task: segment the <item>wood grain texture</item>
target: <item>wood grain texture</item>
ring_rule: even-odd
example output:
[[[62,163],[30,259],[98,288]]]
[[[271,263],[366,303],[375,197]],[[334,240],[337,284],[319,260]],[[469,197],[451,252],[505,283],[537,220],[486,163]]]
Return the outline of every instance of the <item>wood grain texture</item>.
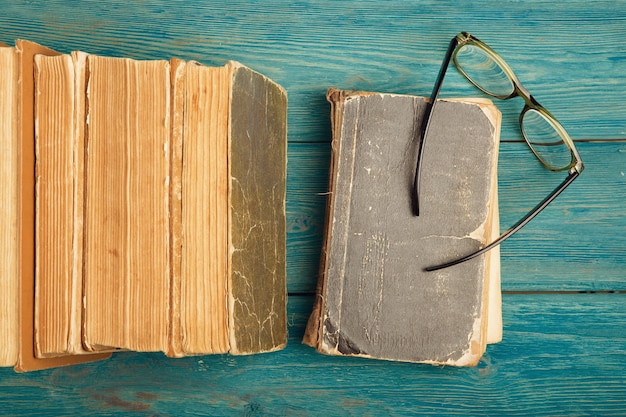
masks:
[[[548,1],[513,2],[504,6],[497,0],[480,1],[461,7],[456,3],[432,0],[414,1],[391,0],[383,6],[374,1],[347,3],[341,7],[329,1],[277,1],[270,8],[262,1],[239,0],[221,4],[193,1],[172,5],[156,0],[146,0],[137,5],[122,0],[82,2],[80,8],[61,0],[34,0],[26,3],[8,2],[3,7],[0,41],[10,44],[18,37],[41,42],[62,52],[80,49],[96,54],[123,56],[144,59],[179,57],[221,66],[231,58],[266,74],[290,92],[290,125],[303,128],[290,130],[290,140],[330,140],[323,95],[328,87],[429,95],[449,40],[460,30],[472,32],[502,54],[531,92],[560,119],[575,139],[592,138],[625,138],[626,105],[620,94],[626,89],[626,79],[622,76],[626,55],[618,46],[626,34],[626,5],[620,2],[574,0],[565,5]],[[477,94],[475,90],[452,70],[444,86],[444,95]],[[504,139],[517,133],[505,125]]]
[[[0,18],[0,40],[11,45],[16,38],[32,39],[63,52],[80,49],[96,54],[149,59],[180,57],[218,66],[233,58],[268,76],[287,89],[289,97],[289,149],[287,207],[290,343],[283,352],[246,357],[215,356],[169,360],[158,354],[118,354],[112,361],[23,375],[0,368],[0,408],[21,415],[48,414],[144,414],[177,415],[186,412],[199,415],[412,415],[416,414],[533,415],[621,415],[626,408],[625,303],[623,294],[565,295],[553,291],[625,290],[624,268],[626,264],[626,144],[625,64],[626,2],[573,0],[566,3],[541,0],[505,3],[495,0],[459,3],[432,0],[375,2],[286,1],[266,2],[237,0],[229,2],[97,1],[74,2],[34,0],[26,2],[3,2]],[[489,348],[482,364],[472,371],[342,358],[326,358],[299,344],[312,299],[297,294],[313,291],[318,267],[330,148],[329,106],[324,97],[328,87],[429,95],[449,39],[460,30],[468,30],[499,51],[538,100],[555,114],[576,140],[595,139],[577,146],[587,167],[583,175],[534,221],[502,247],[502,282],[504,290],[545,291],[549,294],[504,295],[504,341]],[[563,177],[541,170],[521,143],[504,143],[500,155],[500,202],[502,223],[505,228]],[[520,140],[517,122],[520,100],[496,103],[503,113],[503,142]],[[445,97],[478,94],[453,70],[448,72],[442,93]]]
[[[310,144],[290,143],[288,149],[287,180],[287,272],[288,290],[293,293],[310,292],[315,291],[320,263],[320,255],[322,243],[328,186],[328,182],[331,148],[329,143],[316,143]]]
[[[577,146],[586,165],[585,171],[562,195],[522,231],[502,245],[502,266],[503,288],[507,290],[582,290],[586,291],[603,290],[626,290],[624,275],[626,256],[626,144],[617,142],[613,143],[582,143]],[[551,190],[566,175],[547,171],[534,161],[525,144],[507,144],[502,146],[499,171],[501,227],[508,227]]]
[[[556,299],[550,295],[504,295],[505,338],[501,344],[489,346],[478,368],[438,367],[355,358],[329,357],[299,343],[304,323],[310,311],[312,297],[291,297],[289,306],[290,336],[288,348],[276,353],[248,356],[219,355],[170,359],[161,354],[119,353],[107,361],[35,373],[14,375],[10,369],[0,369],[0,404],[3,410],[17,410],[19,415],[142,415],[315,416],[495,415],[622,415],[626,388],[623,324],[626,320],[626,296],[621,294],[578,294],[563,295]]]

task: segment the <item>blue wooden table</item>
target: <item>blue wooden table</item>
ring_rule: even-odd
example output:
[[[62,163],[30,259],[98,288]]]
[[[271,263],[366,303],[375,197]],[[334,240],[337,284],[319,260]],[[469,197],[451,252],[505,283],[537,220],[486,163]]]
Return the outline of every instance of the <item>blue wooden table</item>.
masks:
[[[11,44],[18,38],[33,40],[63,52],[79,49],[90,53],[144,59],[180,57],[218,66],[233,58],[269,76],[286,88],[289,96],[288,235],[289,344],[279,353],[240,357],[209,356],[171,360],[160,354],[120,353],[108,361],[26,374],[15,374],[12,369],[0,369],[0,415],[242,415],[246,416],[319,415],[626,415],[626,31],[626,2],[585,0],[506,2],[501,0],[468,2],[416,1],[367,2],[307,1],[232,1],[225,3],[195,0],[93,1],[2,0],[0,7],[0,41]],[[575,139],[586,169],[582,176],[526,228],[502,246],[504,341],[490,347],[478,367],[463,369],[322,356],[299,342],[312,304],[320,250],[330,149],[329,107],[324,98],[327,87],[429,95],[449,39],[462,29],[473,33],[501,53],[540,102],[554,113]],[[497,103],[503,113],[499,171],[501,225],[506,229],[564,178],[542,169],[522,142],[516,123],[520,102]],[[452,69],[444,85],[442,96],[474,96],[479,94]]]

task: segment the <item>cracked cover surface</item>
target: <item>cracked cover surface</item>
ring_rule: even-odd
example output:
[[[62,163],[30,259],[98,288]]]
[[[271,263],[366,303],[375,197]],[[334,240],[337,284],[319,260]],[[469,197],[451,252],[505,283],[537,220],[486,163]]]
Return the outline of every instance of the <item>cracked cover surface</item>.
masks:
[[[240,67],[235,71],[232,88],[231,119],[231,251],[232,263],[230,275],[231,309],[231,352],[243,354],[280,349],[286,342],[286,290],[285,251],[286,135],[286,110],[287,102],[284,90],[264,76],[244,67]]]

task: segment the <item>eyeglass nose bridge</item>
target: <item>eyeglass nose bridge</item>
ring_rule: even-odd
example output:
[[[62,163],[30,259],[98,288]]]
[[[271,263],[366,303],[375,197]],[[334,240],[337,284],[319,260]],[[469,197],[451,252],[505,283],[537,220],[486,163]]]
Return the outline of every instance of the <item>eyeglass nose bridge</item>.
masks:
[[[514,90],[509,97],[505,98],[508,99],[516,97],[521,97],[525,102],[525,107],[522,113],[528,110],[526,109],[537,108],[544,108],[524,86],[516,79],[512,79]]]

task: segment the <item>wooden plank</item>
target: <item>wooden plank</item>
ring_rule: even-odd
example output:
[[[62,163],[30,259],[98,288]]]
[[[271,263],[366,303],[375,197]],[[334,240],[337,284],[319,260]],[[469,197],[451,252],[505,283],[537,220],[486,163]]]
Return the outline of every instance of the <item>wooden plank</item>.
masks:
[[[561,196],[524,229],[502,245],[502,283],[505,290],[539,291],[544,290],[625,290],[624,269],[626,262],[626,217],[623,212],[626,205],[626,143],[580,143],[577,147],[586,166],[585,171]],[[539,201],[565,177],[565,173],[551,173],[535,162],[523,144],[506,144],[501,147],[500,162],[500,210],[502,227],[508,227]]]
[[[287,182],[287,287],[289,292],[315,292],[320,262],[320,256],[322,244],[328,185],[328,176],[330,165],[330,144],[326,143],[308,144],[296,144],[290,143],[288,149]]]
[[[312,301],[312,297],[290,297],[290,338],[288,347],[282,352],[251,356],[209,356],[169,359],[160,354],[121,353],[104,362],[27,374],[15,374],[9,369],[0,369],[0,407],[18,415],[47,414],[121,414],[130,412],[155,415],[179,415],[185,413],[203,415],[311,415],[498,415],[618,415],[623,412],[626,399],[626,351],[626,294],[572,294],[566,295],[504,295],[504,341],[497,345],[492,345],[477,368],[437,367],[363,359],[322,356],[299,342]]]
[[[578,143],[578,149],[587,166],[580,178],[524,229],[502,245],[502,283],[504,291],[577,291],[626,290],[626,283],[623,278],[626,261],[626,219],[623,212],[626,205],[626,143],[609,142],[605,143]],[[291,143],[289,147],[288,186],[288,287],[290,292],[311,292],[315,290],[323,230],[330,148],[326,143],[314,144]],[[553,173],[544,169],[536,160],[524,143],[503,143],[500,148],[499,164],[500,210],[502,230],[512,225],[545,196],[565,177],[565,173]]]
[[[223,3],[188,1],[170,8],[159,1],[143,1],[140,8],[129,2],[84,1],[79,8],[60,0],[39,3],[7,2],[0,18],[0,40],[11,44],[16,37],[32,39],[63,52],[79,48],[95,54],[123,56],[144,59],[178,57],[197,60],[207,64],[222,64],[229,59],[235,59],[271,77],[290,92],[290,140],[295,141],[328,140],[329,134],[324,93],[328,87],[429,95],[449,40],[460,30],[470,31],[491,45],[505,57],[531,92],[563,122],[574,138],[626,138],[624,126],[626,80],[623,71],[626,55],[620,46],[626,34],[626,2],[573,0],[564,7],[558,2],[543,1],[503,3],[491,0],[462,4],[432,0],[386,2],[385,8],[374,2],[335,3],[330,1],[308,2],[279,1],[269,7],[261,1],[242,1]],[[444,86],[443,95],[476,95],[477,91],[452,70]],[[513,125],[504,125],[504,139],[518,134]]]

